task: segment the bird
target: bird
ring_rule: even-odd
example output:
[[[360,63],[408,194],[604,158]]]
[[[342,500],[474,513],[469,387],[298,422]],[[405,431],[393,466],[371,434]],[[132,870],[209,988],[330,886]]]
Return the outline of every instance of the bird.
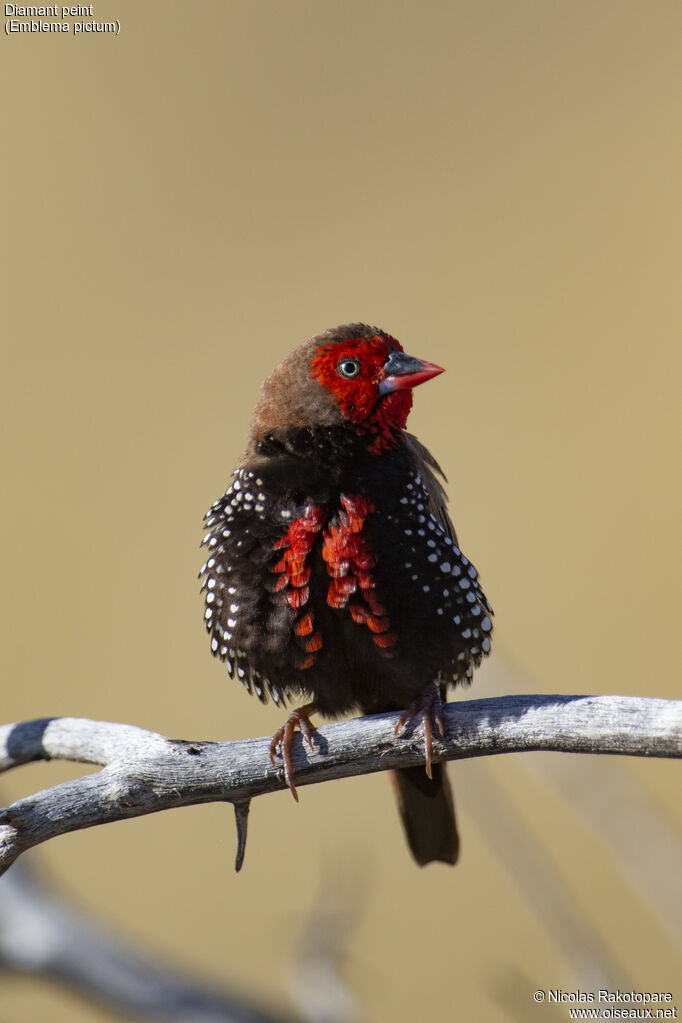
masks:
[[[443,734],[443,703],[448,685],[470,684],[474,670],[490,651],[493,610],[481,587],[476,568],[461,551],[448,511],[443,474],[433,455],[405,428],[415,388],[443,372],[442,367],[407,354],[398,340],[384,330],[362,323],[350,323],[316,334],[290,352],[263,383],[245,447],[224,494],[213,503],[205,518],[207,559],[200,572],[205,600],[204,618],[212,652],[259,700],[282,706],[306,698],[273,737],[269,753],[274,766],[281,756],[285,781],[297,799],[291,749],[296,729],[314,750],[313,712],[331,719],[358,710],[364,714],[400,712],[395,735],[423,727],[425,763],[391,772],[407,843],[417,864],[457,862],[459,843],[452,794],[443,763],[433,761],[433,730]]]

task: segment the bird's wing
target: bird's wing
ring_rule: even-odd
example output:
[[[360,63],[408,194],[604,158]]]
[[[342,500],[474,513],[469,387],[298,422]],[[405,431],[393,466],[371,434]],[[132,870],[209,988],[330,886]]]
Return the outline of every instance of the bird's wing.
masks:
[[[447,482],[445,475],[439,464],[427,448],[413,435],[406,433],[406,442],[415,464],[416,469],[421,475],[430,496],[429,501],[429,510],[436,518],[451,539],[456,545],[457,541],[455,530],[447,510],[447,496],[445,490],[438,477]]]

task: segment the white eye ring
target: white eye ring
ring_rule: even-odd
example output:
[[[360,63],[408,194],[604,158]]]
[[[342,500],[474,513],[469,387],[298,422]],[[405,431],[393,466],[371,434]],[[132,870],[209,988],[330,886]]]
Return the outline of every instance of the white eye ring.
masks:
[[[348,379],[356,378],[360,372],[361,367],[359,362],[356,359],[345,357],[338,363],[337,368],[339,374]]]

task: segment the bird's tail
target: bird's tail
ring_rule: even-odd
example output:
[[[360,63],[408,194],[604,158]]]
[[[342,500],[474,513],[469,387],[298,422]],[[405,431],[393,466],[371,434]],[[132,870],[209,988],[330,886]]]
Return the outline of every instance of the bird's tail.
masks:
[[[456,824],[453,798],[444,763],[433,763],[432,768],[432,778],[428,777],[423,766],[411,767],[389,772],[397,800],[400,814],[409,846],[415,860],[422,866],[435,860],[455,865],[459,851],[459,840]]]

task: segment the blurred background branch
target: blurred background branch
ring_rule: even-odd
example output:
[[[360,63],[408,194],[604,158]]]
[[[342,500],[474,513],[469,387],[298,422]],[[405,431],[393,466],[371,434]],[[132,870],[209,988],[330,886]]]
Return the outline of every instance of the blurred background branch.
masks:
[[[22,973],[58,982],[75,990],[90,1000],[133,1019],[191,1023],[290,1023],[300,1018],[283,1009],[276,1010],[258,1006],[255,997],[238,996],[224,987],[193,974],[138,947],[128,939],[114,934],[85,911],[74,906],[68,898],[57,893],[45,879],[22,863],[15,866],[0,882],[0,967],[3,971]]]
[[[234,803],[238,833],[237,870],[241,866],[246,835],[247,803],[252,797],[285,787],[281,769],[270,764],[268,738],[229,742],[190,742],[175,740],[133,726],[71,718],[46,718],[0,728],[0,771],[36,760],[60,759],[101,765],[102,771],[54,786],[19,800],[0,812],[0,869],[6,870],[22,852],[51,838],[88,827],[181,806],[216,801]],[[448,705],[445,710],[446,735],[436,741],[436,755],[439,760],[465,759],[506,752],[547,751],[620,754],[651,757],[682,757],[682,701],[616,696],[515,695]],[[307,784],[423,763],[423,741],[419,729],[395,739],[396,714],[363,717],[325,726],[316,732],[316,749],[310,756],[297,736],[293,759],[298,784]]]

